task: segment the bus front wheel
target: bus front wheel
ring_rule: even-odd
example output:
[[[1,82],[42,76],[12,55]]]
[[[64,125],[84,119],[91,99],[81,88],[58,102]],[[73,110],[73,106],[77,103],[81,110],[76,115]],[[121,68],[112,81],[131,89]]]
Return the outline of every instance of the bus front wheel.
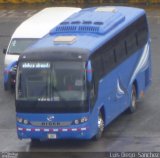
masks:
[[[134,113],[136,111],[137,105],[137,104],[136,100],[137,102],[136,98],[137,100],[136,95],[136,90],[135,85],[132,86],[131,97],[131,101],[129,109],[130,113]]]
[[[94,138],[94,140],[99,140],[102,136],[104,129],[104,122],[103,117],[101,112],[99,112],[98,119],[98,128],[97,133]]]

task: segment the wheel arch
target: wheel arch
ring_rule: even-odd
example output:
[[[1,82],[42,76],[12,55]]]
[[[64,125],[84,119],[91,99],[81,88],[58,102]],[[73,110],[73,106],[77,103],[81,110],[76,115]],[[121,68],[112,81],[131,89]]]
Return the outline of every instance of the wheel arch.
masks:
[[[105,110],[104,105],[101,106],[99,111],[101,112],[104,123],[105,125],[106,121]]]
[[[139,89],[138,84],[138,83],[136,79],[135,79],[132,85],[133,86],[134,85],[136,92],[136,97],[138,100],[139,96],[139,92],[138,87]]]

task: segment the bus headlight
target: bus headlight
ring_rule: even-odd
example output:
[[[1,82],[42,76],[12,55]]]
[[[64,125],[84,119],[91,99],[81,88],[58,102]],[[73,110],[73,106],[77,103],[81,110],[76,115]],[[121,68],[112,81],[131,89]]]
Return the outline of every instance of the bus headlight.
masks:
[[[72,124],[75,125],[81,124],[87,122],[88,120],[88,118],[86,117],[81,117],[83,118],[74,120]]]
[[[75,120],[74,122],[76,125],[79,124],[79,120]]]
[[[28,120],[20,118],[17,118],[17,122],[22,124],[29,125],[30,123]]]
[[[29,121],[28,120],[24,120],[23,122],[25,125],[29,124]]]
[[[17,118],[17,122],[22,123],[23,121],[23,119],[21,118]]]

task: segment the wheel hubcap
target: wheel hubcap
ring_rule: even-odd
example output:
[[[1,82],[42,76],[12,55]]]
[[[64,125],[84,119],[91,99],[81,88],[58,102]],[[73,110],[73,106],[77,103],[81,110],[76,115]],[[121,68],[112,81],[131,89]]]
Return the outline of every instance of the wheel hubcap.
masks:
[[[101,116],[99,116],[98,121],[98,127],[101,132],[103,132],[104,128],[104,124],[103,120]]]
[[[132,107],[134,107],[135,109],[136,105],[136,98],[134,92],[132,92]]]

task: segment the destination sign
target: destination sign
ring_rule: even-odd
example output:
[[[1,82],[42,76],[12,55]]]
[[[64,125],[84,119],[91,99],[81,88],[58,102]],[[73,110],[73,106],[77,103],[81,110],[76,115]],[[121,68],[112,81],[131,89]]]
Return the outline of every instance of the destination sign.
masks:
[[[41,69],[46,68],[50,68],[50,63],[48,62],[35,62],[37,63],[33,62],[26,62],[22,64],[22,68],[32,69],[37,68],[43,68]]]

